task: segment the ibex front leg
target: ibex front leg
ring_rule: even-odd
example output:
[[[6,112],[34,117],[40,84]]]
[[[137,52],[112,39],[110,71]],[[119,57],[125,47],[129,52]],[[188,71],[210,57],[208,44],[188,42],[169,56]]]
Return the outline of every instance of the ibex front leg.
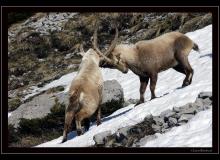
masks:
[[[134,106],[136,106],[142,103],[144,103],[144,94],[146,90],[147,84],[148,86],[149,77],[139,77],[140,81],[140,91],[139,89],[140,93],[140,98],[139,102]]]
[[[157,81],[157,77],[158,77],[157,73],[153,74],[151,74],[150,77],[150,84],[151,96],[151,100],[155,98],[156,98],[155,93],[155,89]]]

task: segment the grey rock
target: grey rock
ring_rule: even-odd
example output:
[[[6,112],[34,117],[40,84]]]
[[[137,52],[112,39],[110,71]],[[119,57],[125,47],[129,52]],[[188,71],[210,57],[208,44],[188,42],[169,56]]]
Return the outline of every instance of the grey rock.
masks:
[[[204,106],[208,106],[212,104],[212,100],[210,98],[207,98],[203,99],[203,104]]]
[[[153,123],[152,127],[154,131],[160,133],[161,131],[161,126],[157,125],[154,125]]]
[[[161,131],[161,133],[164,133],[170,130],[172,128],[162,128]]]
[[[203,98],[203,99],[212,97],[212,92],[201,92],[198,96],[198,98]]]
[[[200,98],[197,97],[195,101],[192,105],[197,108],[203,106],[203,100],[204,99]]]
[[[169,118],[167,117],[171,117],[176,113],[174,112],[170,109],[167,110],[163,111],[160,115],[160,117]]]
[[[35,118],[41,118],[45,117],[49,112],[50,114],[50,109],[54,106],[55,102],[55,98],[58,98],[59,103],[64,103],[66,106],[68,102],[68,94],[66,93],[61,92],[61,93],[48,94],[46,93],[39,95],[35,97],[31,100],[21,105],[14,111],[12,113],[8,120],[8,124],[12,124],[17,128],[20,121],[20,118],[32,119]]]
[[[168,123],[164,123],[162,127],[162,129],[166,129],[169,128],[169,127]]]
[[[122,135],[126,137],[127,137],[130,129],[131,129],[131,126],[125,126],[127,127],[120,128],[117,132],[120,136]]]
[[[168,126],[171,127],[175,126],[177,123],[177,119],[172,117],[169,117],[168,122]]]
[[[194,104],[189,103],[187,108],[183,109],[178,113],[181,114],[194,114],[198,111],[196,111],[197,109],[198,108],[193,105]]]
[[[124,107],[124,98],[123,89],[119,83],[115,80],[108,80],[104,82],[103,91],[103,97],[101,105],[102,111],[102,115],[106,116],[109,115],[115,111],[123,107]]]
[[[192,106],[190,105],[192,104],[188,103],[184,105],[180,107],[179,106],[180,112],[184,110],[186,110]]]
[[[154,118],[153,116],[153,120],[157,123],[155,124],[162,126],[163,124],[164,122],[165,124],[164,120],[165,119],[158,116],[155,116]]]
[[[181,114],[179,113],[177,113],[172,116],[172,117],[176,119],[179,119]]]
[[[179,120],[177,121],[180,122],[188,122],[188,120],[189,120],[195,115],[191,114],[182,114]]]
[[[121,86],[118,82],[119,81],[113,80],[108,80],[104,82],[103,91],[103,97],[102,104],[104,103],[111,102],[113,100],[118,101],[122,99],[124,99],[123,90]]]
[[[96,145],[104,145],[106,143],[107,139],[107,137],[111,135],[111,131],[103,131],[105,132],[101,132],[93,136],[93,140],[94,140]]]

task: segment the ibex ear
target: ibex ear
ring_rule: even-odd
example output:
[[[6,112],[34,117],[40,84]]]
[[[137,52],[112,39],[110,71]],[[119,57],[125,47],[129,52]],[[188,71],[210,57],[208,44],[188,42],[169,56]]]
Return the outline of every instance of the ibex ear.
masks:
[[[83,57],[85,54],[85,52],[83,48],[83,44],[81,44],[80,47],[80,52],[77,54],[79,54]]]

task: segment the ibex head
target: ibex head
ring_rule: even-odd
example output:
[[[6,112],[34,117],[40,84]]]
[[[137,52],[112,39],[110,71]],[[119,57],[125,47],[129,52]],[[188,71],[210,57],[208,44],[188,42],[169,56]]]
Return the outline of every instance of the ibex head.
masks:
[[[116,56],[112,54],[111,54],[114,49],[116,46],[118,38],[118,30],[115,24],[115,28],[116,32],[114,39],[110,45],[110,46],[105,53],[102,53],[99,49],[97,45],[97,35],[98,27],[98,23],[96,23],[95,30],[93,37],[93,47],[94,49],[101,58],[100,61],[100,67],[104,66],[103,65],[103,62],[106,63],[112,67],[110,68],[115,68],[119,70],[124,73],[126,73],[128,72],[128,68],[126,63],[122,61],[121,61],[120,57]]]

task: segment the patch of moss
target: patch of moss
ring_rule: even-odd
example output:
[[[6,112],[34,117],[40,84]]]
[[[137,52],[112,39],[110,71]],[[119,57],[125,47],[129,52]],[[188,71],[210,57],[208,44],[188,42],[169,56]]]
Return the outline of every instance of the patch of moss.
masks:
[[[13,125],[9,124],[8,127],[8,142],[9,144],[14,142],[14,143],[19,141],[20,139],[20,137],[18,135],[16,130]]]
[[[8,111],[12,111],[18,108],[21,104],[22,103],[20,99],[17,97],[18,98],[9,99],[8,102]]]
[[[69,33],[63,32],[52,32],[51,35],[51,39],[52,47],[57,49],[61,52],[70,50],[75,44],[77,44],[80,38],[75,32],[67,32]]]
[[[103,116],[107,116],[111,114],[117,110],[123,107],[124,99],[121,99],[117,101],[113,100],[110,102],[108,102],[102,105],[101,108],[101,112]]]

